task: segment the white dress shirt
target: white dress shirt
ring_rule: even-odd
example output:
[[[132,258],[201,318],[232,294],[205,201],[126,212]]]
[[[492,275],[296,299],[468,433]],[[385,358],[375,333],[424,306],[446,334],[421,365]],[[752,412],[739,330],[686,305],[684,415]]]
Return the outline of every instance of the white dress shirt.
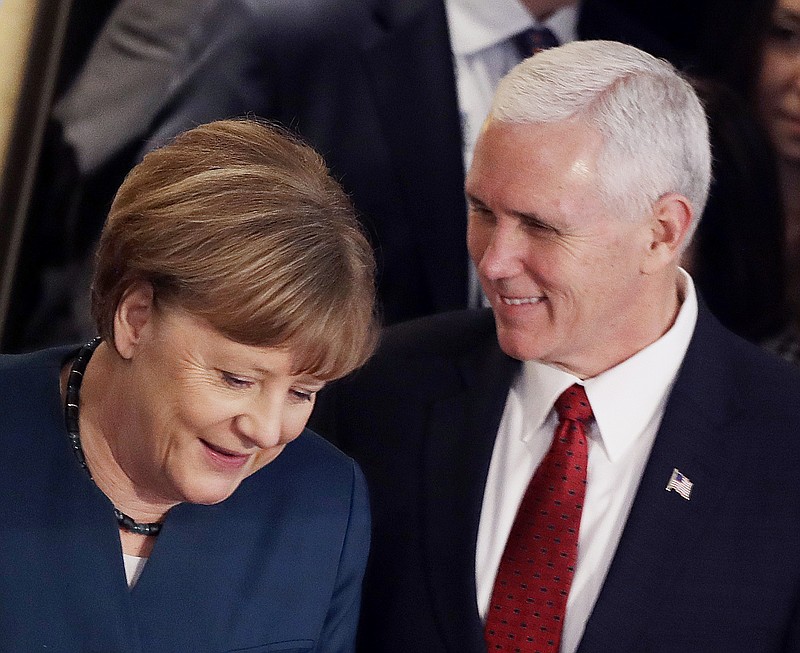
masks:
[[[132,589],[137,582],[142,572],[144,567],[148,560],[148,557],[143,557],[126,554],[123,553],[123,559],[126,577],[129,589]]]
[[[462,154],[465,170],[469,169],[475,144],[482,125],[489,111],[497,84],[522,58],[513,40],[516,35],[532,27],[547,26],[562,44],[577,39],[578,6],[565,7],[555,12],[542,23],[538,23],[517,0],[444,0],[454,60],[462,139]],[[470,305],[475,307],[481,304],[481,293],[474,267],[470,264]]]
[[[586,493],[579,532],[578,561],[567,604],[560,653],[575,653],[609,568],[664,412],[664,408],[695,327],[697,315],[697,301],[691,277],[681,269],[681,308],[673,325],[661,338],[622,363],[593,378],[582,381],[566,372],[537,362],[526,362],[510,389],[494,448],[484,495],[476,551],[476,580],[480,615],[485,620],[499,563],[519,505],[528,483],[550,446],[558,420],[552,405],[560,394],[575,382],[584,386],[595,416],[590,426]],[[665,487],[670,478],[668,473],[664,479]]]

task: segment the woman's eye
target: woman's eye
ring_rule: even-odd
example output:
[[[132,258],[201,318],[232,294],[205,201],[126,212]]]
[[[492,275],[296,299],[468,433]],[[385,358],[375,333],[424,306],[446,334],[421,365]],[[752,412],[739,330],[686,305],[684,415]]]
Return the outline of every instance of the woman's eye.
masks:
[[[313,400],[317,392],[312,392],[299,389],[292,389],[291,392],[292,396],[296,399],[303,402],[309,402]]]
[[[238,389],[243,388],[248,388],[252,385],[252,381],[245,379],[234,374],[226,371],[222,371],[221,374],[224,381],[229,387]]]

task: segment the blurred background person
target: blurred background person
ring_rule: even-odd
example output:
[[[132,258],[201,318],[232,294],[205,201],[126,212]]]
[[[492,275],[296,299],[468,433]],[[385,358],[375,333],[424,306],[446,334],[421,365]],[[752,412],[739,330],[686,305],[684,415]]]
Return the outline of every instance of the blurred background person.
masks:
[[[92,289],[92,312],[100,335],[80,350],[70,347],[0,358],[2,464],[0,514],[5,530],[0,542],[0,638],[4,650],[202,651],[265,650],[351,652],[369,541],[369,514],[364,480],[354,462],[305,428],[317,391],[329,380],[346,374],[368,357],[375,339],[373,258],[350,204],[316,152],[278,129],[252,121],[225,121],[195,128],[145,157],[120,187],[102,234]]]
[[[775,0],[765,3],[771,7],[761,39],[762,49],[759,64],[756,93],[757,111],[771,139],[777,155],[779,176],[785,213],[785,239],[788,256],[788,295],[793,315],[792,325],[783,336],[774,342],[777,352],[800,364],[800,3],[796,0]]]
[[[79,0],[73,3],[66,39],[69,45],[61,60],[55,101],[40,156],[39,187],[32,199],[30,223],[22,254],[23,264],[16,274],[14,303],[21,318],[8,325],[7,350],[29,349],[56,343],[68,343],[88,338],[93,331],[88,300],[94,248],[113,196],[134,162],[155,115],[162,106],[170,82],[189,44],[193,27],[209,1],[166,0],[158,3],[136,0],[88,4]]]
[[[792,361],[800,364],[800,339],[797,334],[800,321],[800,171],[800,69],[800,3],[795,0],[739,0],[733,3],[717,0],[713,4],[716,21],[709,23],[708,37],[701,55],[708,74],[736,91],[746,105],[744,110],[756,116],[759,129],[768,136],[768,144],[762,149],[762,158],[771,159],[778,190],[781,242],[784,253],[786,295],[788,304],[788,323],[781,332],[767,342],[767,346]],[[773,221],[774,203],[765,201],[760,211],[753,211],[754,218],[766,223]],[[764,179],[762,187],[768,187],[769,180]]]
[[[766,346],[786,328],[789,318],[786,296],[786,277],[783,209],[774,158],[768,138],[747,103],[732,89],[712,76],[695,76],[693,82],[704,104],[708,116],[713,157],[713,179],[708,201],[694,239],[682,262],[693,276],[701,295],[712,311],[726,327],[749,340]]]

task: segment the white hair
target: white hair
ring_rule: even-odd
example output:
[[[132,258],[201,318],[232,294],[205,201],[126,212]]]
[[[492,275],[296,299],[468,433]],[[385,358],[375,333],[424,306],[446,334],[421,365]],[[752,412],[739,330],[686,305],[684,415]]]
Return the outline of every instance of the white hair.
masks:
[[[548,123],[576,119],[596,129],[603,139],[603,148],[598,162],[601,179],[601,195],[608,205],[619,210],[630,219],[647,215],[656,200],[667,193],[674,192],[686,197],[694,208],[693,222],[685,242],[689,242],[705,206],[711,175],[711,155],[706,115],[694,88],[669,63],[630,46],[616,42],[595,40],[574,42],[538,53],[517,65],[498,85],[489,119],[513,123]]]

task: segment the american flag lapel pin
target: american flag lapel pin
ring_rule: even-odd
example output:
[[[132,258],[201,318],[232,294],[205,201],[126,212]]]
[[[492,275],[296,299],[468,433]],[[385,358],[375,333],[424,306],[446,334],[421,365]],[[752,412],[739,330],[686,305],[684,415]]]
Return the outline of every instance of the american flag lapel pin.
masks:
[[[690,496],[692,489],[693,483],[676,468],[674,468],[668,483],[665,489],[668,491],[675,491],[686,500],[690,500]]]

